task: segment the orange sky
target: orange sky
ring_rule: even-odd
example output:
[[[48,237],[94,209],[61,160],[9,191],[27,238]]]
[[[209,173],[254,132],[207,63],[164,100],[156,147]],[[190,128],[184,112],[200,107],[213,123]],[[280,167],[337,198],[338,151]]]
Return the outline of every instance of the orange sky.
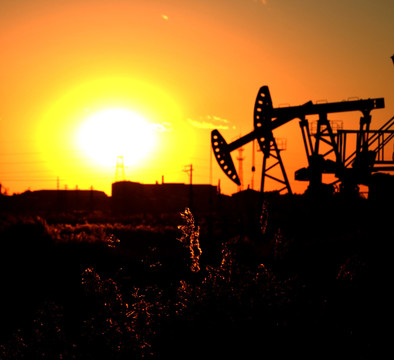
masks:
[[[161,180],[163,174],[166,182],[188,182],[188,175],[183,169],[193,163],[193,182],[220,184],[225,193],[235,192],[238,188],[221,172],[214,159],[210,167],[210,130],[218,127],[228,143],[253,129],[253,106],[258,89],[263,85],[269,85],[274,106],[302,104],[310,100],[340,101],[351,97],[368,98],[385,97],[386,109],[372,111],[372,128],[378,128],[393,115],[394,69],[390,57],[394,52],[394,3],[389,0],[314,1],[310,0],[188,0],[135,1],[83,0],[14,0],[0,3],[0,44],[2,51],[0,62],[0,184],[10,193],[41,189],[56,189],[58,179],[61,188],[94,188],[110,194],[110,187],[115,175],[116,158],[111,166],[98,166],[74,142],[77,130],[90,115],[109,108],[126,109],[137,113],[155,128],[156,144],[145,160],[125,168],[128,180],[150,183]],[[273,132],[276,137],[287,138],[287,150],[281,154],[294,192],[303,192],[307,184],[294,181],[294,171],[307,165],[298,124],[296,120]],[[357,128],[360,113],[333,114],[332,119],[344,121],[344,128]],[[246,146],[244,151],[243,176],[246,187],[251,181],[251,146]],[[260,188],[259,166],[255,176],[255,188]],[[256,155],[257,166],[261,161],[261,152]]]

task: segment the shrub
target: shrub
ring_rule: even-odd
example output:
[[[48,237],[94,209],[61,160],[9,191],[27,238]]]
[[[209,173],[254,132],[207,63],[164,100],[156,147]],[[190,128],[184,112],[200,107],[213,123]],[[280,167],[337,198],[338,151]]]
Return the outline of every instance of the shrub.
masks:
[[[202,253],[199,242],[199,234],[200,230],[198,225],[196,225],[194,218],[189,208],[186,208],[184,212],[181,215],[185,223],[183,225],[179,225],[178,228],[182,234],[178,240],[189,250],[191,263],[190,265],[190,269],[192,272],[196,272],[200,271],[200,265],[199,260]]]

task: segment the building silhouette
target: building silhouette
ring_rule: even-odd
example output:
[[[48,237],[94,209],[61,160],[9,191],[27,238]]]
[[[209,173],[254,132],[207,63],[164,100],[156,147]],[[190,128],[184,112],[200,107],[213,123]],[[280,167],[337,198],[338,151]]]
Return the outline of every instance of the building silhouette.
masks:
[[[119,181],[112,183],[112,196],[107,196],[103,191],[78,189],[72,190],[48,190],[26,191],[20,194],[0,196],[0,212],[34,213],[41,212],[86,212],[99,211],[114,215],[153,214],[173,213],[184,211],[187,206],[197,213],[204,214],[215,212],[218,204],[218,195],[216,186],[204,184],[189,184],[177,183],[145,184],[129,181]]]
[[[102,191],[92,190],[61,190],[48,190],[26,191],[20,194],[15,194],[11,196],[0,196],[0,211],[25,213],[46,212],[59,212],[82,211],[96,211],[94,210],[106,211],[110,209],[110,198]]]
[[[163,213],[170,213],[182,211],[187,207],[192,208],[193,211],[200,213],[207,213],[211,211],[216,207],[217,201],[217,187],[205,184],[192,184],[194,185],[180,183],[144,184],[128,181],[120,181],[112,184],[112,190],[111,209],[114,214],[125,214],[148,213],[158,214]]]

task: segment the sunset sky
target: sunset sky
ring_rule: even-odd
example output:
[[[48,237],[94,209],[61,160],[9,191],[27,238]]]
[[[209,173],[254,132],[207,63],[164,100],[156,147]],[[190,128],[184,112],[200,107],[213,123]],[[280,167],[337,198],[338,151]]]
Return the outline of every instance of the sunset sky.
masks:
[[[216,127],[229,143],[253,129],[253,108],[258,89],[263,85],[269,86],[274,106],[299,105],[311,100],[333,102],[351,98],[385,98],[385,109],[373,110],[371,128],[378,128],[394,114],[394,66],[390,58],[394,53],[394,2],[390,0],[338,0],[324,1],[302,0],[147,0],[143,1],[109,0],[15,0],[0,2],[0,122],[0,184],[9,194],[38,189],[74,188],[103,190],[110,196],[111,183],[115,180],[117,152],[124,157],[126,179],[150,184],[159,181],[188,183],[189,176],[185,169],[193,163],[193,183],[217,183],[220,178],[222,191],[229,194],[238,189],[222,172],[211,155],[210,132]],[[282,156],[293,190],[302,193],[307,184],[294,181],[294,171],[308,165],[298,123],[295,119],[274,132],[275,137],[287,139],[287,147]],[[245,188],[251,184],[252,148],[250,144],[244,148],[243,176]],[[344,129],[357,128],[361,113],[332,114],[333,120],[343,120]],[[261,152],[256,154],[255,189],[260,187]],[[124,126],[124,119],[142,123],[144,129]],[[232,153],[236,168],[238,151]]]

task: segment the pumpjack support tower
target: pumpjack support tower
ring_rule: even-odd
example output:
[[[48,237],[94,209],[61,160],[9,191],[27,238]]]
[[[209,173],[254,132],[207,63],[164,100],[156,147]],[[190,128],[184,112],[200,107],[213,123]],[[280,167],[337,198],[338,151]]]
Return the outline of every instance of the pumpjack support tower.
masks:
[[[274,108],[268,86],[262,86],[259,90],[255,102],[253,119],[254,123],[253,131],[228,144],[217,129],[211,132],[211,140],[213,152],[219,165],[226,175],[236,184],[240,186],[240,181],[231,156],[231,152],[256,139],[263,154],[261,185],[261,192],[264,192],[265,179],[269,178],[279,183],[281,187],[279,192],[286,191],[291,194],[291,188],[273,131],[283,125],[298,118],[308,161],[308,166],[295,172],[295,180],[309,181],[309,191],[320,191],[339,182],[342,189],[354,189],[360,184],[368,185],[372,174],[378,171],[394,171],[394,160],[388,161],[383,159],[383,149],[394,137],[394,116],[378,130],[370,130],[371,118],[370,112],[375,109],[384,108],[384,98],[379,98],[315,104],[310,101],[302,105],[286,107]],[[332,123],[328,119],[328,113],[358,111],[362,112],[359,129],[351,130],[333,129]],[[356,149],[349,156],[346,150],[347,140],[353,133],[356,137]],[[315,133],[310,132],[310,124],[305,116],[318,115]],[[334,174],[337,179],[330,184],[323,184],[322,179],[322,174]],[[272,169],[279,166],[281,175],[273,175]],[[268,165],[268,158],[275,160]]]

